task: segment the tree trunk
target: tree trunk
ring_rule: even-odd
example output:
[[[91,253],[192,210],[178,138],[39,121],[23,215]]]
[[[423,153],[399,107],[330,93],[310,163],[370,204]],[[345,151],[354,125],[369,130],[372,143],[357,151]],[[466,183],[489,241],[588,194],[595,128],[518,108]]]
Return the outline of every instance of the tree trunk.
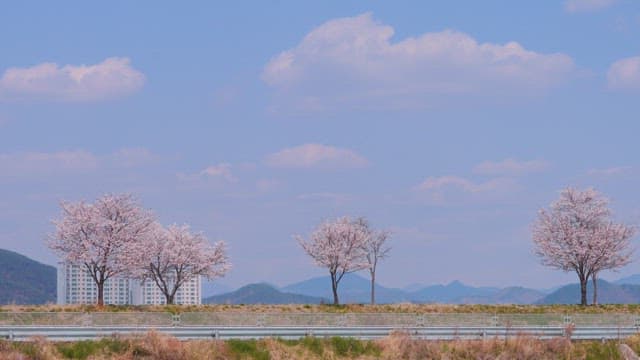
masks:
[[[594,305],[594,306],[598,304],[597,299],[597,275],[595,272],[592,277],[593,285],[593,300],[592,305]]]
[[[371,300],[371,305],[374,305],[375,303],[375,272],[371,272],[371,297],[370,302]]]
[[[167,305],[173,305],[174,303],[174,295],[169,294],[165,294],[166,302]]]
[[[333,304],[335,305],[339,305],[338,293],[337,292],[338,285],[336,275],[335,273],[331,273],[332,286],[333,296]]]
[[[96,283],[98,291],[97,305],[100,307],[104,306],[104,282],[98,282]]]
[[[580,276],[579,278],[580,282],[581,292],[581,301],[580,305],[585,306],[587,305],[587,286],[588,278],[584,277],[585,276]]]

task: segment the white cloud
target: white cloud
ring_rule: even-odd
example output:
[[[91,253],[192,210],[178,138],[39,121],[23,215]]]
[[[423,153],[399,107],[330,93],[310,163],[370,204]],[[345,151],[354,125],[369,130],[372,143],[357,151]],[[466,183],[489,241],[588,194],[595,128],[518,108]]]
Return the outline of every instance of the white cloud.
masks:
[[[304,201],[321,202],[328,202],[336,204],[344,204],[351,200],[351,196],[347,194],[326,192],[319,193],[310,193],[298,195],[296,199]]]
[[[620,167],[615,167],[599,169],[590,169],[588,172],[589,175],[598,176],[602,176],[607,177],[621,175],[626,173],[633,169],[632,168],[631,166],[618,166]]]
[[[115,166],[128,167],[134,167],[145,164],[155,161],[158,157],[146,148],[136,147],[132,148],[122,148],[109,157],[113,162]]]
[[[481,43],[465,33],[447,30],[441,32],[427,33],[415,38],[408,38],[392,43],[394,28],[374,21],[370,13],[357,16],[331,20],[311,31],[297,46],[274,57],[264,68],[262,77],[265,82],[277,90],[278,100],[285,102],[295,101],[295,106],[307,109],[322,109],[334,107],[371,108],[409,108],[430,106],[455,96],[495,97],[538,93],[564,81],[574,70],[573,60],[565,54],[541,54],[526,49],[516,42],[503,44]]]
[[[77,150],[73,151],[64,151],[47,153],[45,152],[29,152],[5,154],[0,154],[0,166],[2,177],[17,177],[37,175],[50,175],[63,173],[94,170],[98,167],[99,159],[91,153],[83,150]]]
[[[220,163],[220,164],[209,166],[197,173],[193,174],[189,174],[179,173],[178,178],[185,181],[210,180],[222,180],[226,182],[236,182],[237,178],[233,174],[231,168],[232,168],[231,164],[225,163]]]
[[[269,166],[279,168],[301,168],[310,169],[312,168],[323,169],[359,168],[368,166],[368,160],[351,150],[319,144],[305,144],[300,146],[285,149],[267,156],[266,163]]]
[[[607,75],[608,87],[613,90],[640,90],[640,56],[621,59],[615,62],[609,68]]]
[[[224,179],[228,181],[234,181],[236,180],[233,175],[231,171],[231,165],[227,163],[223,163],[216,165],[207,167],[200,173],[203,175],[209,177],[219,177]]]
[[[568,12],[587,12],[600,10],[609,7],[614,4],[618,0],[565,0],[565,10]]]
[[[422,191],[428,191],[439,190],[446,187],[451,187],[458,188],[464,191],[464,192],[473,193],[492,191],[499,189],[504,179],[495,179],[482,183],[475,183],[465,178],[456,176],[443,176],[441,177],[429,177],[416,188]]]
[[[0,81],[0,99],[11,100],[43,100],[77,102],[102,100],[127,95],[135,92],[141,88],[145,81],[145,76],[140,72],[132,67],[128,58],[111,57],[95,65],[66,65],[61,67],[54,63],[44,63],[26,68],[10,68],[5,71]]]
[[[277,189],[281,184],[281,182],[275,179],[259,179],[256,183],[256,188],[259,192],[264,193],[273,191]]]
[[[426,199],[434,203],[442,204],[470,199],[487,199],[501,196],[516,189],[517,186],[514,180],[510,178],[496,178],[483,182],[477,183],[465,178],[457,176],[444,176],[440,177],[429,177],[413,189],[427,198]]]
[[[509,158],[502,161],[495,162],[487,161],[481,163],[475,166],[473,171],[476,173],[486,175],[508,175],[515,176],[544,171],[550,166],[546,161],[541,160],[519,161],[515,159]]]
[[[25,152],[0,154],[0,178],[31,178],[39,176],[56,176],[95,172],[101,169],[117,169],[135,167],[145,164],[158,158],[145,148],[124,148],[111,154],[103,155],[97,155],[85,150],[71,150],[52,152]]]

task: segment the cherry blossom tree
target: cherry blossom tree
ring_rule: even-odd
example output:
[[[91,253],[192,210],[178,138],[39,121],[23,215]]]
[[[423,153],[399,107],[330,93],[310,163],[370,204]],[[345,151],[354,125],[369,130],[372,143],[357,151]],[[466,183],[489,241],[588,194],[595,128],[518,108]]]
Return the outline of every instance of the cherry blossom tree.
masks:
[[[368,265],[367,268],[370,274],[371,285],[370,300],[371,305],[375,304],[375,283],[377,266],[379,261],[386,258],[391,249],[386,243],[390,237],[391,233],[385,230],[379,231],[375,231],[371,229],[368,221],[364,218],[359,218],[358,221],[366,230],[368,234],[367,239],[363,247],[366,261]]]
[[[155,224],[153,232],[134,248],[132,253],[130,267],[136,269],[135,277],[144,281],[151,280],[156,284],[165,297],[167,304],[174,304],[175,295],[180,288],[186,283],[198,276],[203,276],[210,279],[222,276],[231,268],[226,252],[226,245],[222,240],[211,245],[203,234],[193,233],[187,225],[172,225],[165,229],[159,224]]]
[[[621,223],[615,223],[610,221],[601,225],[597,230],[597,235],[598,241],[593,247],[595,255],[592,261],[592,269],[593,299],[592,304],[597,306],[597,274],[603,270],[615,270],[626,265],[631,262],[633,252],[630,241],[635,234],[635,228]]]
[[[86,269],[95,283],[98,291],[97,304],[100,306],[104,305],[104,285],[107,280],[113,277],[126,274],[131,270],[128,266],[131,246],[142,240],[149,232],[154,221],[154,217],[150,211],[143,209],[139,203],[129,194],[108,194],[97,199],[94,203],[78,202],[61,202],[62,218],[53,221],[56,229],[54,234],[48,238],[48,246],[66,262],[83,265]]]
[[[339,283],[345,274],[367,268],[368,264],[366,260],[364,248],[370,233],[362,224],[359,220],[353,220],[348,217],[342,217],[332,221],[326,221],[319,225],[307,241],[303,237],[295,236],[298,242],[306,253],[312,258],[317,265],[328,269],[330,274],[333,294],[333,304],[339,305],[338,290]]]
[[[540,210],[538,217],[533,227],[533,240],[536,254],[541,258],[541,262],[545,265],[565,271],[575,271],[579,279],[581,291],[581,305],[587,305],[586,291],[589,278],[594,276],[594,283],[598,272],[607,269],[616,269],[628,263],[631,255],[630,245],[629,241],[633,234],[633,229],[625,225],[612,223],[610,219],[611,213],[608,199],[592,189],[582,191],[571,188],[567,188],[561,192],[559,199],[552,204],[549,210]],[[594,300],[597,299],[596,288],[594,288]]]

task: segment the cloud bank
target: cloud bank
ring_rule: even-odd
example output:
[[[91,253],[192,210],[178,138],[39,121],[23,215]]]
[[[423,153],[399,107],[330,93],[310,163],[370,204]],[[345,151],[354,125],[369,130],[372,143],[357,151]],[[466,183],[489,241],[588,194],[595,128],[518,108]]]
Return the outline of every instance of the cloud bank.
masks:
[[[607,80],[609,89],[614,90],[640,90],[640,56],[621,59],[615,62],[609,68],[607,75]]]
[[[531,173],[542,172],[549,168],[549,164],[545,161],[541,160],[519,161],[515,159],[509,158],[499,162],[485,161],[475,166],[473,171],[478,174],[487,175],[517,176]]]
[[[609,7],[614,4],[617,0],[565,0],[565,10],[572,13],[579,12],[590,12],[600,10]]]
[[[123,148],[113,153],[105,155],[98,155],[85,150],[68,150],[49,152],[41,152],[35,151],[11,153],[0,153],[0,179],[7,178],[36,178],[52,176],[65,176],[73,174],[94,172],[102,168],[117,169],[137,167],[154,161],[158,158],[148,150],[143,148]]]
[[[543,54],[528,50],[515,41],[504,44],[481,43],[467,34],[451,30],[429,33],[392,42],[393,27],[375,22],[370,13],[357,16],[330,20],[308,33],[298,45],[275,56],[264,68],[261,78],[276,91],[276,98],[283,104],[309,110],[317,110],[335,108],[404,108],[427,107],[451,97],[473,96],[478,98],[537,94],[565,81],[575,69],[572,58],[564,54]]]
[[[5,71],[0,79],[0,100],[33,100],[75,102],[98,101],[125,96],[133,93],[141,89],[145,81],[145,75],[132,67],[128,58],[111,57],[95,65],[71,65],[59,66],[54,63],[44,63],[26,68],[10,68]]]
[[[350,149],[339,148],[320,144],[305,144],[297,147],[287,148],[267,156],[266,160],[266,164],[271,167],[278,168],[319,169],[329,170],[366,167],[369,163],[368,160]]]

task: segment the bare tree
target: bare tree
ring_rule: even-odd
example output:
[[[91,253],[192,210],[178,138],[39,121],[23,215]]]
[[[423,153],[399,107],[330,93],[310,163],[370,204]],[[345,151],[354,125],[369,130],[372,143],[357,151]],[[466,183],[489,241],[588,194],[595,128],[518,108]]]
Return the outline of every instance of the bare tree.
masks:
[[[132,250],[130,267],[136,270],[134,276],[144,281],[151,280],[156,284],[165,297],[167,304],[174,304],[176,293],[184,284],[198,276],[203,276],[210,279],[222,276],[228,271],[230,267],[225,248],[225,243],[221,241],[210,245],[204,235],[197,233],[192,233],[187,225],[172,225],[165,229],[161,225],[156,224],[152,233],[148,236]]]
[[[386,258],[391,249],[386,243],[390,237],[391,233],[385,230],[379,231],[375,231],[371,229],[368,221],[364,218],[359,218],[358,221],[367,231],[368,235],[367,240],[364,245],[364,251],[366,260],[368,265],[367,268],[370,274],[371,285],[370,296],[370,303],[375,305],[375,285],[377,265],[379,261]]]
[[[592,189],[581,191],[571,188],[561,191],[560,198],[552,204],[550,210],[540,210],[538,217],[533,227],[533,239],[536,254],[540,257],[543,264],[565,271],[575,271],[579,279],[581,291],[581,305],[587,305],[586,291],[589,278],[596,275],[600,271],[606,269],[615,269],[628,263],[631,253],[629,249],[629,240],[633,234],[633,230],[623,225],[611,223],[609,219],[611,213],[608,207],[608,199]]]
[[[332,221],[327,221],[319,225],[316,230],[312,233],[308,241],[299,236],[295,236],[297,240],[306,253],[311,257],[318,266],[326,267],[330,272],[333,295],[333,302],[335,305],[339,304],[338,291],[338,284],[345,274],[367,268],[368,265],[365,259],[364,247],[369,235],[367,229],[357,220],[353,220],[348,217],[342,217]]]
[[[92,204],[81,201],[76,203],[68,202],[61,203],[63,213],[61,218],[53,221],[56,228],[55,234],[50,237],[47,245],[67,262],[84,265],[97,287],[97,305],[104,306],[104,285],[107,280],[115,276],[127,274],[130,270],[128,266],[132,246],[143,239],[149,232],[154,221],[153,215],[148,211],[142,208],[130,194],[108,194],[98,199]]]

